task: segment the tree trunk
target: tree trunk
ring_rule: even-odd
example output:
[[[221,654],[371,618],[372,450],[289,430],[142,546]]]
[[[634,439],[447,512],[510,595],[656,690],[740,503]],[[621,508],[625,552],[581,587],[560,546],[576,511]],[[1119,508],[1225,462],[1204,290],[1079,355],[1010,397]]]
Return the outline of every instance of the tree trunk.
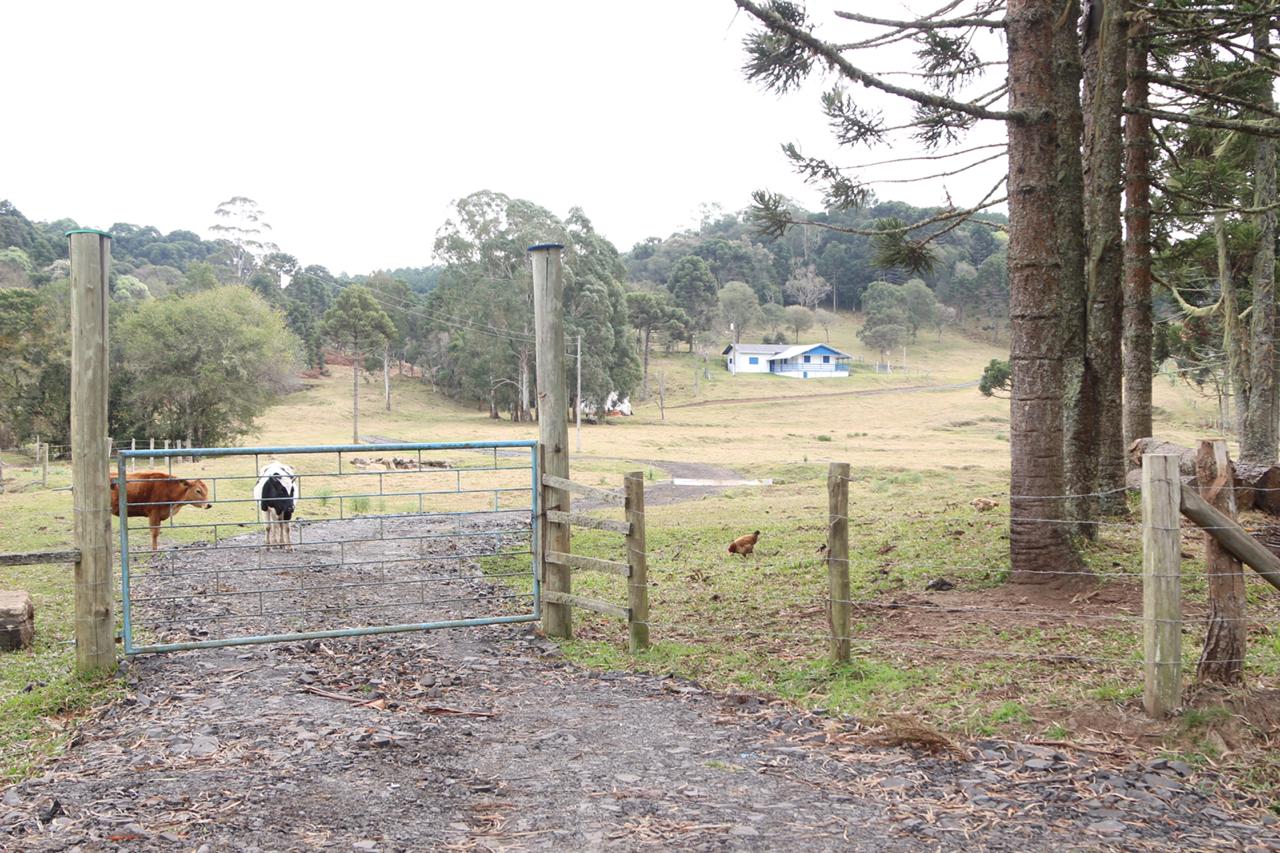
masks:
[[[1136,440],[1152,435],[1153,330],[1151,204],[1150,198],[1152,138],[1151,118],[1130,113],[1125,119],[1125,224],[1124,277],[1125,281],[1123,314],[1124,430],[1126,448]],[[1144,15],[1131,19],[1125,104],[1136,109],[1147,109],[1149,85],[1147,79],[1149,21]]]
[[[1055,194],[1055,222],[1059,236],[1058,249],[1061,259],[1064,445],[1063,457],[1065,493],[1079,497],[1068,498],[1064,506],[1068,518],[1086,522],[1096,515],[1089,493],[1095,491],[1096,456],[1094,398],[1081,393],[1082,388],[1093,383],[1092,375],[1086,378],[1085,345],[1088,303],[1084,272],[1084,196],[1081,151],[1083,117],[1080,98],[1082,70],[1077,26],[1080,13],[1078,0],[1071,0],[1056,21],[1053,34],[1054,98],[1058,123],[1057,170],[1060,190]],[[1096,534],[1096,526],[1084,523],[1072,526],[1075,533],[1091,537]]]
[[[1011,109],[1026,116],[1008,122],[1009,190],[1009,257],[1012,389],[1011,412],[1011,561],[1013,582],[1048,582],[1083,569],[1065,526],[1041,521],[1062,519],[1063,443],[1061,316],[1061,263],[1058,256],[1054,198],[1060,191],[1056,175],[1058,132],[1054,107],[1053,28],[1056,4],[1051,0],[1009,0],[1007,7],[1008,73]]]
[[[649,365],[650,343],[651,327],[646,326],[643,332],[643,371],[641,395],[641,399],[648,399],[648,385]]]
[[[516,421],[531,421],[530,406],[530,393],[529,370],[530,353],[527,348],[520,351],[520,386],[519,390],[520,396],[519,416]]]
[[[1083,111],[1084,115],[1083,164],[1085,190],[1086,286],[1089,299],[1085,346],[1085,377],[1094,382],[1082,385],[1081,394],[1091,395],[1096,418],[1089,426],[1096,439],[1097,467],[1092,491],[1101,492],[1097,504],[1102,512],[1115,513],[1125,511],[1124,493],[1111,491],[1124,486],[1123,381],[1121,342],[1123,331],[1123,249],[1121,231],[1121,196],[1123,185],[1123,140],[1121,124],[1127,57],[1127,0],[1106,0],[1099,25],[1084,46]]]
[[[1275,274],[1276,252],[1276,141],[1273,137],[1258,136],[1253,139],[1255,147],[1254,176],[1254,208],[1260,210],[1254,215],[1259,238],[1252,273],[1252,310],[1250,319],[1249,396],[1241,438],[1241,460],[1268,465],[1276,461],[1280,433],[1280,401],[1277,397],[1277,371]],[[1271,54],[1270,28],[1272,22],[1260,17],[1254,24],[1255,58]],[[1257,96],[1259,107],[1274,110],[1271,75],[1261,68]]]
[[[1209,593],[1206,637],[1197,671],[1199,680],[1231,685],[1242,683],[1246,635],[1245,610],[1245,582],[1242,564],[1208,531],[1204,531],[1206,573]],[[1202,441],[1196,457],[1197,480],[1201,497],[1230,518],[1235,519],[1236,509],[1232,485],[1234,480],[1224,441]]]
[[[359,363],[360,359],[358,351],[353,358],[353,437],[352,444],[360,444],[359,433],[359,403],[358,399],[359,389]]]
[[[1214,219],[1214,230],[1216,243],[1223,332],[1223,349],[1226,354],[1229,389],[1226,395],[1231,404],[1233,427],[1237,435],[1243,434],[1246,414],[1251,404],[1250,372],[1248,364],[1248,347],[1229,260],[1225,219],[1225,213],[1217,212]]]
[[[385,405],[385,410],[389,412],[392,411],[391,400],[391,389],[389,365],[389,344],[384,345],[383,360],[383,372]]]

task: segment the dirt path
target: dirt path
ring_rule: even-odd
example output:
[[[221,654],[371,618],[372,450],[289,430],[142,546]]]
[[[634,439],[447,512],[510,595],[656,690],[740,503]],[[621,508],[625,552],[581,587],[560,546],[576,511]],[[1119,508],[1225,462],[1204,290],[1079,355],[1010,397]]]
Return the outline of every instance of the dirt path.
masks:
[[[1026,849],[1280,847],[1280,837],[1251,814],[1202,794],[1178,763],[1112,768],[1051,748],[982,742],[966,748],[964,757],[939,758],[902,749],[859,746],[855,727],[824,716],[800,715],[749,697],[722,697],[669,677],[579,671],[561,664],[556,648],[525,629],[504,627],[148,657],[130,663],[128,697],[79,730],[76,746],[38,778],[10,788],[0,798],[0,848],[31,850],[352,850],[497,849],[900,850],[934,848]]]
[[[769,402],[786,402],[841,397],[853,397],[876,396],[899,393],[912,393],[953,390],[976,387],[979,383],[974,381],[959,383],[906,386],[808,394],[737,398],[720,398],[666,406],[667,410],[683,409],[726,404],[739,404]]]
[[[36,778],[0,791],[0,850],[62,851],[488,850],[774,850],[1055,849],[1280,848],[1280,836],[1256,804],[1225,801],[1177,761],[1115,766],[1109,756],[987,741],[961,745],[944,758],[868,742],[854,721],[798,712],[751,697],[714,695],[689,682],[653,675],[587,672],[565,665],[557,648],[525,626],[496,626],[147,656],[126,663],[127,696],[81,726],[70,749]],[[137,579],[139,595],[152,595],[157,636],[172,639],[201,636],[241,594],[235,585],[299,583],[253,624],[253,632],[318,628],[375,607],[391,621],[425,618],[420,604],[389,604],[377,595],[430,580],[436,592],[417,599],[437,608],[427,618],[500,611],[504,587],[494,587],[443,538],[427,549],[389,539],[382,557],[332,564],[332,553],[384,529],[376,518],[316,523],[312,545],[236,571],[236,550],[183,549]],[[171,605],[169,599],[204,594],[213,569],[218,596]],[[432,534],[434,521],[404,518],[414,533]],[[485,520],[467,515],[457,530],[473,534]],[[466,539],[520,539],[519,531]]]
[[[583,455],[583,459],[602,459],[631,462],[640,467],[652,467],[660,469],[671,478],[717,481],[734,481],[742,479],[742,474],[730,468],[697,462]],[[723,492],[730,486],[707,485],[676,485],[669,480],[645,484],[645,506],[665,505],[694,500]],[[587,510],[602,508],[603,503],[584,498],[575,499],[575,508]]]

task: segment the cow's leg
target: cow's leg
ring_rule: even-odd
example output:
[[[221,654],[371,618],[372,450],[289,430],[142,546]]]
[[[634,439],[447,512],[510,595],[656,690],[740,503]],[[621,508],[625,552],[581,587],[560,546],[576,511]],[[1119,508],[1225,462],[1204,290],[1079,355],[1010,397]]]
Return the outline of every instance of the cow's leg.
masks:
[[[291,538],[291,520],[286,518],[283,522],[283,534],[284,544],[287,551],[292,552],[293,548]]]
[[[158,548],[158,540],[160,529],[160,519],[149,518],[151,539],[151,549],[154,553]]]
[[[269,507],[265,510],[266,526],[266,546],[269,551],[272,546],[276,544],[276,530],[275,525],[276,515],[273,507]]]

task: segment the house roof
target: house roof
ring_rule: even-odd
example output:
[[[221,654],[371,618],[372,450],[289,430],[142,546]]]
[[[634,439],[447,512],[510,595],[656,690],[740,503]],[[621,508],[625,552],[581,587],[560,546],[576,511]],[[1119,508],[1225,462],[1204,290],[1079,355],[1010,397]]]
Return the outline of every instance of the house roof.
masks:
[[[852,358],[848,354],[827,345],[818,343],[818,344],[799,345],[787,347],[776,354],[771,356],[769,360],[787,360],[799,356],[816,349],[823,349],[834,355],[838,358]]]
[[[788,349],[788,345],[764,344],[731,344],[723,350],[722,355],[728,355],[733,349],[742,354],[771,355],[781,352]]]

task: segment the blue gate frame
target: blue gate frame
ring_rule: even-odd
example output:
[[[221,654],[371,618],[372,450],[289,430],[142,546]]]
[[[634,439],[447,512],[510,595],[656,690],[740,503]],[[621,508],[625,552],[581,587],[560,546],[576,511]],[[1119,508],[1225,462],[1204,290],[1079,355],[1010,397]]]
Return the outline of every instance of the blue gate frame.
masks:
[[[461,450],[529,450],[531,475],[531,504],[530,523],[532,543],[531,569],[532,585],[532,608],[530,612],[511,616],[497,616],[292,633],[145,645],[134,645],[131,606],[129,534],[127,488],[118,489],[119,495],[122,626],[123,651],[129,655],[280,642],[286,642],[463,627],[536,622],[540,619],[540,582],[537,556],[540,552],[539,529],[539,481],[538,442],[534,440],[410,443],[222,448],[200,448],[119,450],[117,483],[126,483],[127,460],[138,458],[158,459],[182,457],[271,456],[312,453],[377,453]]]

